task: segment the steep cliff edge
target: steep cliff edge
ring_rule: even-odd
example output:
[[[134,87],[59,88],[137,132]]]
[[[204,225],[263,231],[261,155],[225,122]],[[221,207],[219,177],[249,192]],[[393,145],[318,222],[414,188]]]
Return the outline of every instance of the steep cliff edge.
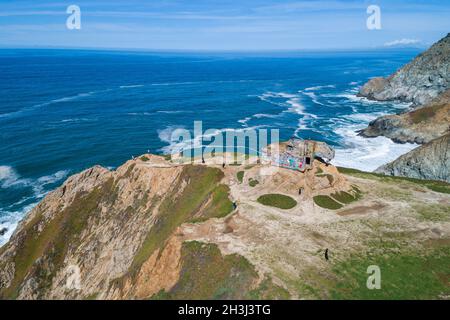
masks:
[[[372,121],[366,129],[360,131],[360,135],[370,138],[380,136],[384,136],[391,139],[395,142],[404,143],[412,143],[423,144],[444,135],[450,131],[450,90],[447,90],[429,103],[415,110],[401,114],[383,116]]]
[[[253,267],[244,258],[234,255],[222,256],[217,248],[193,244],[185,244],[181,237],[175,237],[180,226],[185,223],[199,223],[209,219],[223,217],[233,211],[233,202],[229,199],[230,187],[222,182],[226,175],[220,165],[174,164],[158,156],[146,155],[122,165],[115,171],[109,171],[101,167],[94,167],[70,178],[59,188],[50,194],[27,216],[8,243],[0,250],[0,297],[26,299],[53,298],[84,298],[93,296],[101,298],[149,298],[163,290],[168,290],[177,284],[185,269],[184,260],[189,260],[186,267],[190,270],[192,265],[210,259],[212,264],[204,267],[204,272],[215,263],[219,263],[220,280],[213,278],[216,283],[208,283],[209,291],[198,293],[200,298],[209,298],[215,294],[215,287],[227,282],[228,290],[219,296],[227,298],[245,298],[261,281]],[[81,290],[68,290],[65,284],[75,270],[83,277],[83,285]],[[178,287],[172,294],[176,297],[197,297],[176,292],[186,290]],[[324,177],[317,180],[323,190],[331,183]],[[332,182],[336,187],[343,183],[343,187],[351,188],[337,178]]]
[[[227,198],[228,188],[220,184],[223,174],[219,169],[196,166],[164,166],[163,160],[157,157],[147,155],[145,159],[154,160],[152,166],[146,166],[144,161],[138,160],[128,162],[113,172],[100,167],[94,167],[70,178],[59,188],[47,196],[37,207],[33,209],[17,230],[7,245],[1,249],[0,270],[0,296],[4,298],[34,299],[41,298],[81,298],[102,292],[105,298],[113,279],[119,278],[131,270],[138,272],[144,262],[171,234],[181,223],[195,219],[224,215],[232,211],[232,204]],[[83,276],[83,288],[79,291],[67,291],[64,284],[69,273],[75,272],[71,266],[75,266]]]
[[[394,175],[428,179],[448,180],[449,165],[448,160],[449,147],[447,138],[437,139],[450,132],[450,91],[448,87],[450,76],[450,34],[449,34],[394,74],[388,78],[374,78],[364,85],[360,91],[360,95],[375,100],[397,100],[412,102],[415,106],[414,110],[401,114],[380,117],[371,122],[367,128],[358,133],[363,136],[368,138],[380,136],[384,136],[391,139],[395,142],[404,143],[408,142],[427,145],[416,149],[388,164],[379,168],[377,172]]]
[[[396,160],[380,167],[375,172],[389,175],[409,177],[421,179],[435,179],[450,182],[450,133],[441,137],[431,141],[401,156]]]
[[[370,99],[382,101],[394,100],[398,100],[406,102],[411,102],[415,105],[421,105],[429,102],[447,89],[450,81],[450,33],[448,35],[435,44],[429,49],[418,56],[412,61],[387,78],[375,78],[371,80],[361,88],[359,95]]]
[[[410,297],[443,298],[450,294],[445,280],[450,256],[447,242],[450,237],[450,185],[420,184],[404,180],[392,184],[389,177],[350,172],[344,175],[334,167],[315,162],[314,169],[303,173],[252,162],[248,164],[223,167],[212,162],[179,165],[154,155],[146,155],[126,163],[115,171],[94,167],[69,178],[62,186],[51,193],[24,219],[8,243],[0,249],[0,299],[256,299],[349,298],[349,292],[356,298]],[[363,290],[366,280],[366,268],[375,260],[392,279],[378,292]],[[409,266],[412,258],[417,268],[398,278],[405,263]],[[330,262],[323,257],[325,249],[329,249]],[[418,286],[417,290],[403,287],[411,283]],[[427,282],[414,280],[416,274]]]

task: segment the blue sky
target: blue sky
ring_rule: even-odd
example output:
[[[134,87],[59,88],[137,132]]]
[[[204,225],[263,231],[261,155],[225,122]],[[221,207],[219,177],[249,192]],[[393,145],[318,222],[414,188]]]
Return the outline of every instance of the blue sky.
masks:
[[[61,1],[39,0],[0,0],[0,47],[67,47],[144,49],[175,50],[275,50],[373,48],[406,43],[428,46],[450,32],[450,0],[370,0],[306,0],[302,1],[264,0],[149,0],[145,1],[129,0],[99,0],[91,1],[79,0]],[[372,4],[380,5],[382,30],[368,30],[366,26],[367,17],[366,8]],[[81,30],[70,30],[66,29],[67,7],[73,3],[81,8]]]

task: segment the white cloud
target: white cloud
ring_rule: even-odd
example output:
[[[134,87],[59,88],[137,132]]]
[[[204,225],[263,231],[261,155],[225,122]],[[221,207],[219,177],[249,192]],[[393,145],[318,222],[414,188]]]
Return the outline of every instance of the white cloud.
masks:
[[[387,42],[383,45],[386,47],[398,46],[407,45],[418,44],[422,41],[415,39],[409,39],[405,38],[388,42]]]

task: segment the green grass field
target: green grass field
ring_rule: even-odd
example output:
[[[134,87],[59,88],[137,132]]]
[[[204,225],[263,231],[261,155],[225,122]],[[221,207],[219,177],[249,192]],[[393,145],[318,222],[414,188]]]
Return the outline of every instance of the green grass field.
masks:
[[[244,175],[245,173],[244,171],[241,171],[237,172],[237,178],[240,184],[241,183],[243,182]]]
[[[290,209],[294,208],[297,204],[297,202],[292,198],[288,196],[280,194],[268,194],[260,196],[257,200],[257,201],[263,205],[275,207],[282,209]]]
[[[250,177],[249,181],[249,185],[250,187],[254,187],[259,184],[259,181],[255,179],[251,179]]]
[[[436,192],[450,194],[450,184],[446,182],[434,180],[425,180],[405,177],[389,176],[381,174],[361,171],[356,169],[347,168],[341,167],[337,167],[340,173],[368,179],[376,179],[380,180],[384,182],[393,183],[404,182],[416,184],[420,186],[423,186],[431,190]]]
[[[313,196],[313,200],[315,204],[323,208],[329,209],[332,210],[336,210],[342,208],[343,206],[339,203],[334,200],[329,196],[323,195]]]

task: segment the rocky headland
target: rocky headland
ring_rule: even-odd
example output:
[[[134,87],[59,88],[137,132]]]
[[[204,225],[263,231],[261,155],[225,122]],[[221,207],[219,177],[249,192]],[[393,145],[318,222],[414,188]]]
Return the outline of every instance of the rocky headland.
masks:
[[[441,180],[450,182],[450,134],[446,134],[427,143],[401,156],[396,160],[378,168],[375,172],[396,176],[402,176],[423,179]]]
[[[450,90],[448,86],[450,79],[450,33],[448,35],[388,78],[376,78],[371,80],[361,88],[359,95],[371,99],[380,101],[393,100],[413,103],[410,111],[399,114],[389,115],[380,117],[371,122],[367,128],[360,131],[359,134],[368,138],[380,136],[384,136],[398,143],[415,143],[424,145],[393,161],[375,170],[385,174],[428,179],[435,179],[450,181],[449,173],[450,169],[448,157],[450,146],[448,135],[450,131]]]
[[[421,183],[335,167],[315,161],[313,168],[304,173],[263,164],[251,158],[244,164],[222,166],[222,160],[180,164],[158,156],[148,154],[129,161],[114,171],[97,166],[70,177],[62,186],[49,194],[23,220],[8,243],[0,248],[0,299],[274,299],[423,298],[444,299],[449,296],[448,275],[450,224],[448,209],[450,205],[450,185],[436,182]],[[383,290],[367,290],[365,286],[367,274],[366,269],[376,261],[390,280],[383,282]]]
[[[391,139],[395,142],[402,143],[411,143],[424,144],[429,142],[450,132],[450,90],[447,90],[427,104],[411,111],[400,114],[389,115],[380,117],[371,122],[367,128],[360,131],[360,135],[370,138],[371,137],[384,136]]]
[[[426,104],[443,92],[447,90],[450,80],[450,33],[448,35],[436,43],[430,48],[412,61],[387,78],[376,78],[372,79],[361,88],[359,95],[371,99],[381,101],[394,101],[410,102],[417,106]]]

